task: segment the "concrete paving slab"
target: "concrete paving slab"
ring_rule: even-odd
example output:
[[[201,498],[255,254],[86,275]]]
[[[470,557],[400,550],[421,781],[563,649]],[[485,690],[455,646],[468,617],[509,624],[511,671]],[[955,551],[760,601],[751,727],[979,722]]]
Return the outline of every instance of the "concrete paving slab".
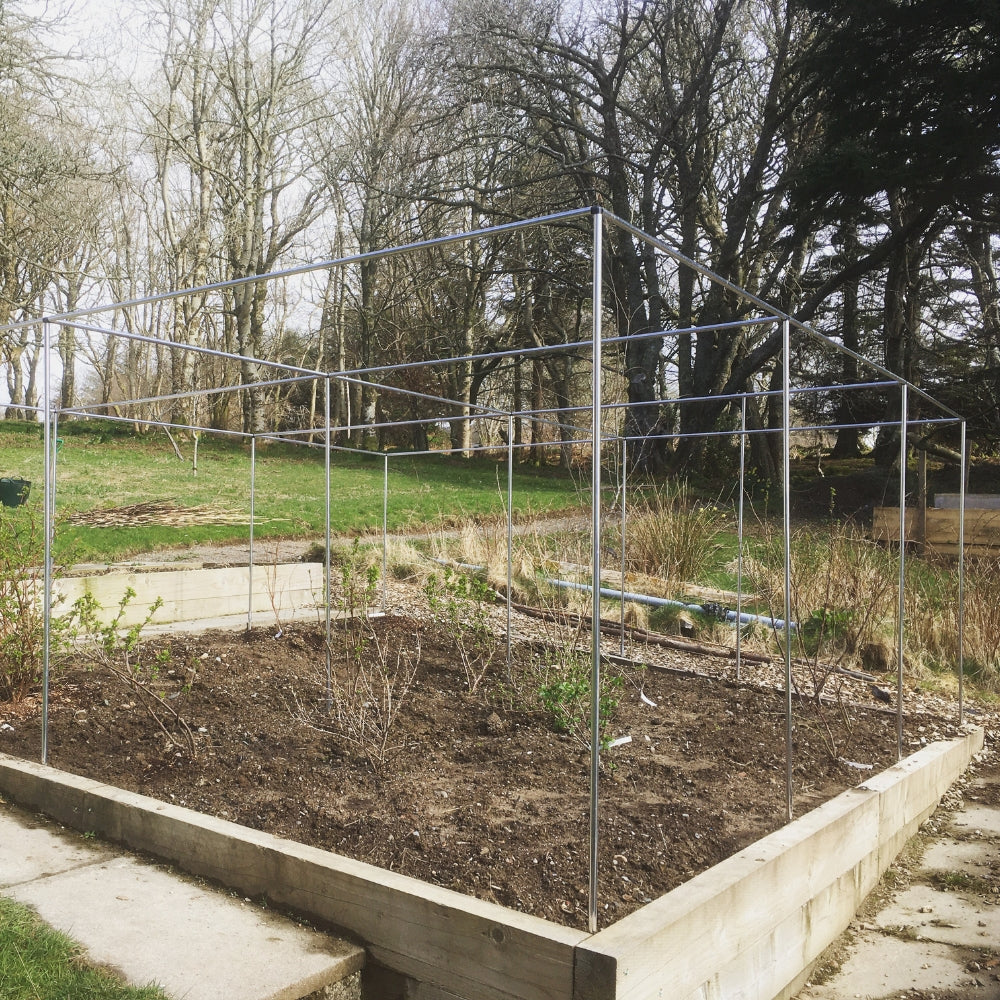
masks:
[[[824,984],[806,986],[797,996],[798,1000],[842,1000],[859,997],[873,1000],[897,995],[905,991],[932,991],[951,987],[971,978],[960,955],[947,945],[925,944],[918,950],[912,942],[869,931],[857,939],[850,956],[834,979]]]
[[[41,821],[32,820],[27,814],[16,814],[6,809],[0,809],[0,889],[107,860],[113,855],[102,847],[90,844],[77,833],[64,833]]]
[[[951,824],[957,836],[972,834],[976,834],[984,838],[1000,838],[1000,809],[986,805],[973,802],[967,802],[964,809],[954,817]]]
[[[924,870],[947,872],[958,872],[977,878],[984,878],[989,876],[995,866],[1000,866],[1000,845],[990,842],[968,841],[959,841],[946,837],[930,844],[924,854],[921,865]]]
[[[900,927],[911,928],[922,939],[969,948],[981,948],[993,946],[1000,941],[1000,908],[982,902],[964,894],[939,891],[924,885],[913,885],[897,895],[895,899],[880,911],[875,922],[881,928]]]
[[[4,893],[35,908],[44,920],[84,945],[92,959],[115,968],[129,981],[140,986],[154,981],[177,1000],[296,1000],[351,975],[361,967],[364,953],[357,946],[310,930],[230,896],[131,857],[116,857],[11,887]]]
[[[980,757],[979,766],[988,769],[969,784],[963,809],[939,814],[942,820],[925,828],[929,839],[918,864],[904,869],[903,887],[880,905],[877,915],[853,925],[848,936],[838,942],[836,960],[844,964],[823,984],[806,986],[796,1000],[895,1000],[910,995],[926,1000],[939,996],[959,1000],[1000,1000],[1000,971],[995,963],[1000,940],[1000,893],[994,893],[1000,871],[1000,807],[991,788],[980,803],[973,798],[989,785],[1000,782],[1000,758],[994,749]],[[958,879],[950,890],[938,881],[946,873],[963,874],[979,880],[964,888]]]

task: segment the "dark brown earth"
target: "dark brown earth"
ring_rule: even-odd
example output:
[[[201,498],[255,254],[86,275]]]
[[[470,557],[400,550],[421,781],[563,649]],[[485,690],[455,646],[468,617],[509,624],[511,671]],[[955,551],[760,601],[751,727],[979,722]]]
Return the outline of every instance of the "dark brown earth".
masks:
[[[543,682],[569,679],[540,641],[515,643],[509,678],[502,655],[472,694],[455,646],[439,637],[424,616],[395,615],[352,626],[335,625],[332,660],[333,708],[326,711],[326,649],[320,629],[309,625],[231,633],[177,634],[148,642],[130,664],[79,656],[57,675],[51,699],[49,764],[328,850],[569,925],[587,926],[589,755],[582,730],[559,732],[537,696]],[[671,668],[606,666],[607,676],[622,676],[612,693],[619,703],[605,738],[632,737],[602,755],[599,904],[602,924],[612,922],[785,823],[785,699],[746,668],[744,686],[733,683],[731,661],[673,653]],[[875,703],[865,685],[856,685],[825,706],[795,697],[793,738],[794,810],[799,814],[896,761],[896,716]],[[39,699],[0,709],[0,751],[37,760],[40,746]],[[927,711],[906,718],[905,751],[956,731],[951,719]],[[395,675],[395,717],[383,752],[369,723],[385,719],[387,685]],[[361,646],[366,671],[348,665],[342,652]],[[149,688],[123,682],[110,668],[147,679]],[[416,675],[407,693],[398,678],[411,667]],[[632,650],[637,660],[655,659],[654,651]],[[684,667],[718,677],[684,675]],[[555,648],[565,650],[569,639],[556,637]]]

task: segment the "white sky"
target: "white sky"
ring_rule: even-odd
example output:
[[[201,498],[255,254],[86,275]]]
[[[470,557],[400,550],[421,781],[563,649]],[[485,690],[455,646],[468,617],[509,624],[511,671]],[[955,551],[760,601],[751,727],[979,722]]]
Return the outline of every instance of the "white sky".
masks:
[[[50,31],[43,40],[54,49],[68,55],[90,59],[107,60],[126,76],[132,76],[148,55],[143,54],[135,37],[142,37],[141,24],[135,23],[141,16],[136,5],[125,0],[21,0],[16,7],[50,26]],[[129,38],[121,29],[122,21],[131,22],[135,28],[134,37]]]

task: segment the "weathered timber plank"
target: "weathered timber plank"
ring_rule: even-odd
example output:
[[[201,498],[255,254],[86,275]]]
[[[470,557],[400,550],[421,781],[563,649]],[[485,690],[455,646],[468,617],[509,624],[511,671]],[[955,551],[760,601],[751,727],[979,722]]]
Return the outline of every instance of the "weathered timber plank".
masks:
[[[377,962],[445,995],[450,993],[463,1000],[572,1000],[575,947],[587,934],[344,857],[37,764],[0,754],[0,790],[15,800],[80,830],[87,830],[168,861],[193,874],[205,876],[252,896],[263,894],[276,903],[344,930],[360,940]]]
[[[983,509],[966,510],[964,537],[967,553],[972,546],[1000,552],[1000,511]],[[957,552],[959,528],[959,511],[948,509],[929,509],[925,512],[925,535],[923,541],[930,547],[943,552],[947,546],[953,546]],[[873,514],[872,538],[878,541],[899,542],[899,508],[875,508]],[[908,541],[921,542],[919,511],[909,508],[905,515],[905,533]]]

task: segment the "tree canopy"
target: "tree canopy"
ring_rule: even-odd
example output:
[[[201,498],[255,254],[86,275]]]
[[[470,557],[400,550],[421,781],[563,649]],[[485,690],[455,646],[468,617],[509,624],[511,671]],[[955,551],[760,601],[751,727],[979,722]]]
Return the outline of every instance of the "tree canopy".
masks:
[[[995,0],[600,0],[581,5],[548,0],[379,0],[360,9],[334,0],[143,0],[124,9],[115,45],[141,53],[133,68],[82,57],[53,18],[32,19],[16,1],[0,5],[0,315],[9,324],[66,308],[245,278],[310,260],[347,256],[596,203],[699,265],[677,268],[624,228],[608,232],[608,319],[617,335],[635,334],[618,359],[635,463],[652,472],[688,466],[701,456],[697,435],[733,423],[731,395],[775,385],[781,374],[777,329],[748,322],[753,310],[730,289],[737,285],[955,404],[974,399],[974,434],[983,449],[1000,443],[1000,304],[995,258],[1000,232],[1000,4]],[[132,333],[213,351],[212,358],[61,330],[63,404],[170,396],[152,416],[236,428],[315,425],[323,418],[316,391],[270,384],[267,371],[239,356],[375,374],[339,387],[331,408],[360,444],[424,446],[442,420],[457,454],[474,443],[468,416],[487,401],[527,414],[513,430],[526,455],[572,461],[573,429],[549,418],[580,400],[587,358],[566,346],[585,336],[590,265],[570,231],[551,231],[358,263],[314,279],[230,286],[223,294],[180,298],[168,307],[131,308],[117,319]],[[38,327],[13,327],[0,336],[7,416],[23,414],[39,401]],[[865,425],[893,416],[893,395],[860,394],[850,406],[816,416],[846,424],[837,449],[857,454]],[[855,353],[835,363],[807,351],[796,354],[797,378],[819,385],[857,380]],[[379,370],[432,358],[459,359],[434,371],[404,368],[405,395],[383,392]],[[242,388],[195,415],[186,390],[215,384]],[[408,417],[416,422],[409,440],[389,441],[378,427]],[[752,424],[767,427],[776,416],[763,397],[750,403]],[[774,462],[761,436],[754,459],[765,472]]]

